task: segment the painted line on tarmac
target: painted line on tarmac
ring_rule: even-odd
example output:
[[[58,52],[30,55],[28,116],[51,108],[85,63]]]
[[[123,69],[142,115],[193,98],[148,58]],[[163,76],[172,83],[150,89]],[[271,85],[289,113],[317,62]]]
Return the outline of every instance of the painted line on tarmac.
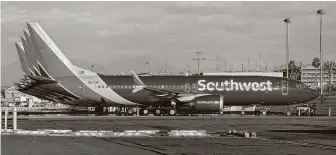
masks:
[[[323,144],[316,143],[310,142],[302,142],[287,140],[272,139],[264,138],[254,138],[257,139],[265,141],[269,141],[278,142],[291,144],[304,146],[309,147],[323,148],[324,149],[336,150],[336,146]]]

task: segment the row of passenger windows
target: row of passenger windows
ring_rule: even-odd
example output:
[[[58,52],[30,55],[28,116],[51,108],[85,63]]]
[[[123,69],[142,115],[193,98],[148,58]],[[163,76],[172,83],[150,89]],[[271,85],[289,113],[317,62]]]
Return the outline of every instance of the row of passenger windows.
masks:
[[[147,85],[147,87],[155,88],[160,89],[181,89],[183,90],[184,88],[184,91],[188,92],[192,91],[191,90],[190,91],[191,87],[193,92],[196,92],[198,87],[195,83],[191,85],[188,83],[184,85]],[[109,85],[111,86],[103,85],[98,85],[97,88],[104,88],[121,89],[133,89],[137,86],[133,85]]]

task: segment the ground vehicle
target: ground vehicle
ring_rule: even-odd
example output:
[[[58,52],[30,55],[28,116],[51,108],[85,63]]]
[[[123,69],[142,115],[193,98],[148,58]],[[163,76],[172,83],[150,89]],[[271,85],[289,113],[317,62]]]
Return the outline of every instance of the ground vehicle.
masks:
[[[316,103],[312,103],[314,104],[303,104],[303,105],[296,108],[297,110],[297,115],[300,116],[305,116],[303,115],[308,116],[312,116],[316,114]]]

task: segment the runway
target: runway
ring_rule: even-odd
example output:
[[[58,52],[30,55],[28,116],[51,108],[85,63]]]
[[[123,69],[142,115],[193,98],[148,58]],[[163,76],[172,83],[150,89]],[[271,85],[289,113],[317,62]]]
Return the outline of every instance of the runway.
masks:
[[[275,154],[336,154],[336,117],[293,117],[237,116],[191,117],[122,117],[97,116],[93,117],[84,116],[40,117],[28,117],[19,117],[18,122],[18,128],[27,130],[48,129],[94,130],[111,130],[115,131],[132,130],[146,130],[144,129],[165,131],[174,130],[205,130],[208,132],[222,132],[229,129],[244,130],[257,132],[257,138],[246,138],[231,136],[200,138],[180,138],[158,137],[124,138],[105,138],[83,137],[59,137],[37,136],[2,136],[2,153],[7,154],[100,154],[203,154]]]

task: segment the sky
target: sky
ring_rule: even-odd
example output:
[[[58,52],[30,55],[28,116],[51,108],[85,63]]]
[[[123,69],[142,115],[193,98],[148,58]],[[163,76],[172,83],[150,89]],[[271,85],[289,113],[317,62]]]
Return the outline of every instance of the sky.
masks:
[[[323,47],[325,60],[336,60],[336,2],[167,2],[160,2],[1,2],[1,67],[5,66],[19,59],[14,44],[22,34],[26,22],[33,21],[38,21],[50,36],[69,58],[83,60],[104,65],[110,62],[124,60],[121,65],[128,65],[127,60],[131,58],[139,63],[144,64],[143,60],[134,58],[141,58],[147,55],[167,63],[172,66],[183,69],[188,64],[197,69],[197,62],[192,60],[200,50],[207,61],[201,61],[201,68],[214,68],[216,56],[221,58],[221,64],[225,61],[229,65],[233,65],[234,70],[239,70],[242,64],[247,67],[250,58],[250,68],[260,67],[260,55],[264,66],[267,62],[268,68],[285,63],[285,52],[286,26],[283,20],[288,16],[292,21],[289,26],[290,32],[289,40],[290,48],[290,60],[301,61],[305,64],[310,64],[313,58],[319,56],[319,18],[314,11],[321,8],[327,12],[323,17]]]

